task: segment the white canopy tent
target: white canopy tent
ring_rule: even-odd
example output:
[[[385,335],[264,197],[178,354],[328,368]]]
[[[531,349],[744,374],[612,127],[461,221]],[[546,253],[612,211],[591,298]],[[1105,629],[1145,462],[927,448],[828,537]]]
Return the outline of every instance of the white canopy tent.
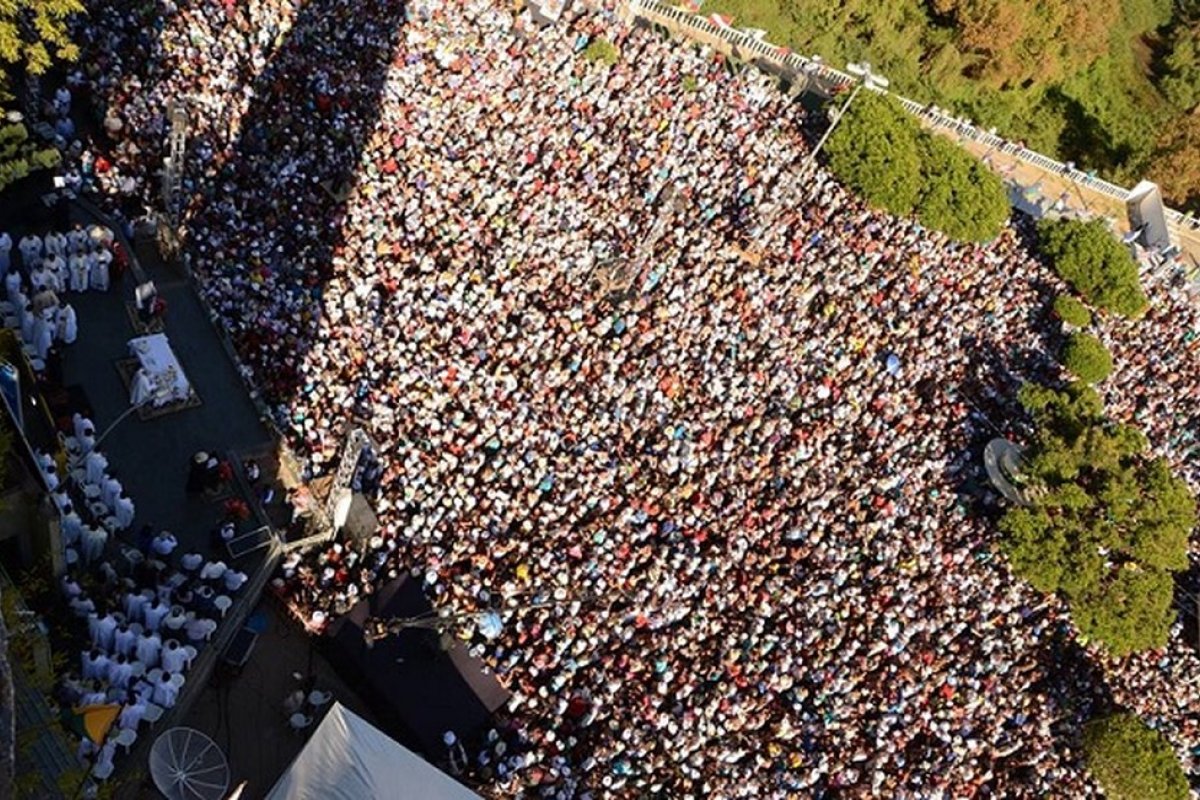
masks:
[[[478,796],[355,714],[335,703],[298,756],[267,796],[267,800],[479,800]]]

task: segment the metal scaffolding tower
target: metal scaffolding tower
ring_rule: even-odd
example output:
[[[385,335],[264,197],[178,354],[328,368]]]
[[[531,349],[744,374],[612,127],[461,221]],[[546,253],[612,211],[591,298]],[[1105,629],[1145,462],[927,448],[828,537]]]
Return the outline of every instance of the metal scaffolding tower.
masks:
[[[364,451],[375,446],[371,438],[361,427],[354,427],[348,433],[342,456],[334,476],[327,500],[326,511],[331,520],[337,520],[336,508],[350,492],[350,487],[361,456]]]
[[[174,99],[168,102],[167,114],[170,126],[168,144],[168,155],[164,158],[163,173],[163,204],[166,218],[173,229],[178,223],[178,204],[180,200],[185,162],[187,129],[188,121],[186,104],[180,99]]]

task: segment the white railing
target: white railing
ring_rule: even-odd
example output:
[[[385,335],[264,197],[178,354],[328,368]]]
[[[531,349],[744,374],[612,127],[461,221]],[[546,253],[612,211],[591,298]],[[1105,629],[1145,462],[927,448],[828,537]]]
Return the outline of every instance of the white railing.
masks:
[[[630,14],[658,24],[672,25],[724,40],[741,53],[749,53],[831,87],[853,84],[857,80],[854,76],[732,28],[714,24],[709,19],[656,0],[625,0]],[[965,119],[954,118],[937,108],[891,93],[904,108],[930,125],[982,144],[1024,162],[1061,175],[1084,187],[1124,203],[1129,194],[1129,190],[1024,147],[987,131],[981,130]],[[1200,218],[1171,209],[1166,209],[1167,223],[1174,228],[1200,230]]]

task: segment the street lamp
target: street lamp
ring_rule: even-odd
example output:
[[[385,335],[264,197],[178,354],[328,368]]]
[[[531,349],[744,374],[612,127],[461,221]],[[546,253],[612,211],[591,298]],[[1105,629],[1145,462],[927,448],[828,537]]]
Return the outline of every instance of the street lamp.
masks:
[[[807,174],[808,170],[814,162],[819,152],[840,121],[844,116],[861,89],[865,86],[880,91],[885,90],[889,85],[889,81],[877,73],[873,72],[871,65],[865,62],[852,62],[847,65],[847,71],[859,79],[847,100],[836,113],[830,125],[822,136],[813,150],[805,160],[801,168],[803,174]]]
[[[171,394],[171,387],[164,384],[157,387],[155,393],[146,396],[139,402],[132,405],[114,420],[96,439],[92,446],[92,450],[97,450],[105,438],[123,421],[134,412],[156,401],[165,401],[169,399]]]

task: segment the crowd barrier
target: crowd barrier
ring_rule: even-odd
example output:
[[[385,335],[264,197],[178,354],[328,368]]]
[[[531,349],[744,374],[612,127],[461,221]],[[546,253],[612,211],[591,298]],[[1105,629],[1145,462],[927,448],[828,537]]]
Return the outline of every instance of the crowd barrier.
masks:
[[[691,33],[696,39],[714,38],[722,40],[732,47],[742,61],[767,60],[778,70],[806,79],[806,88],[816,88],[813,82],[820,82],[826,89],[854,84],[858,80],[855,76],[733,28],[716,24],[699,14],[655,0],[625,0],[625,10],[631,16],[684,33]],[[984,145],[1024,162],[1061,175],[1079,185],[1123,203],[1129,195],[1129,190],[996,135],[978,128],[968,120],[954,117],[931,105],[920,103],[894,93],[889,93],[908,111],[932,126]],[[1166,208],[1167,221],[1173,233],[1183,229],[1200,230],[1200,217]]]

